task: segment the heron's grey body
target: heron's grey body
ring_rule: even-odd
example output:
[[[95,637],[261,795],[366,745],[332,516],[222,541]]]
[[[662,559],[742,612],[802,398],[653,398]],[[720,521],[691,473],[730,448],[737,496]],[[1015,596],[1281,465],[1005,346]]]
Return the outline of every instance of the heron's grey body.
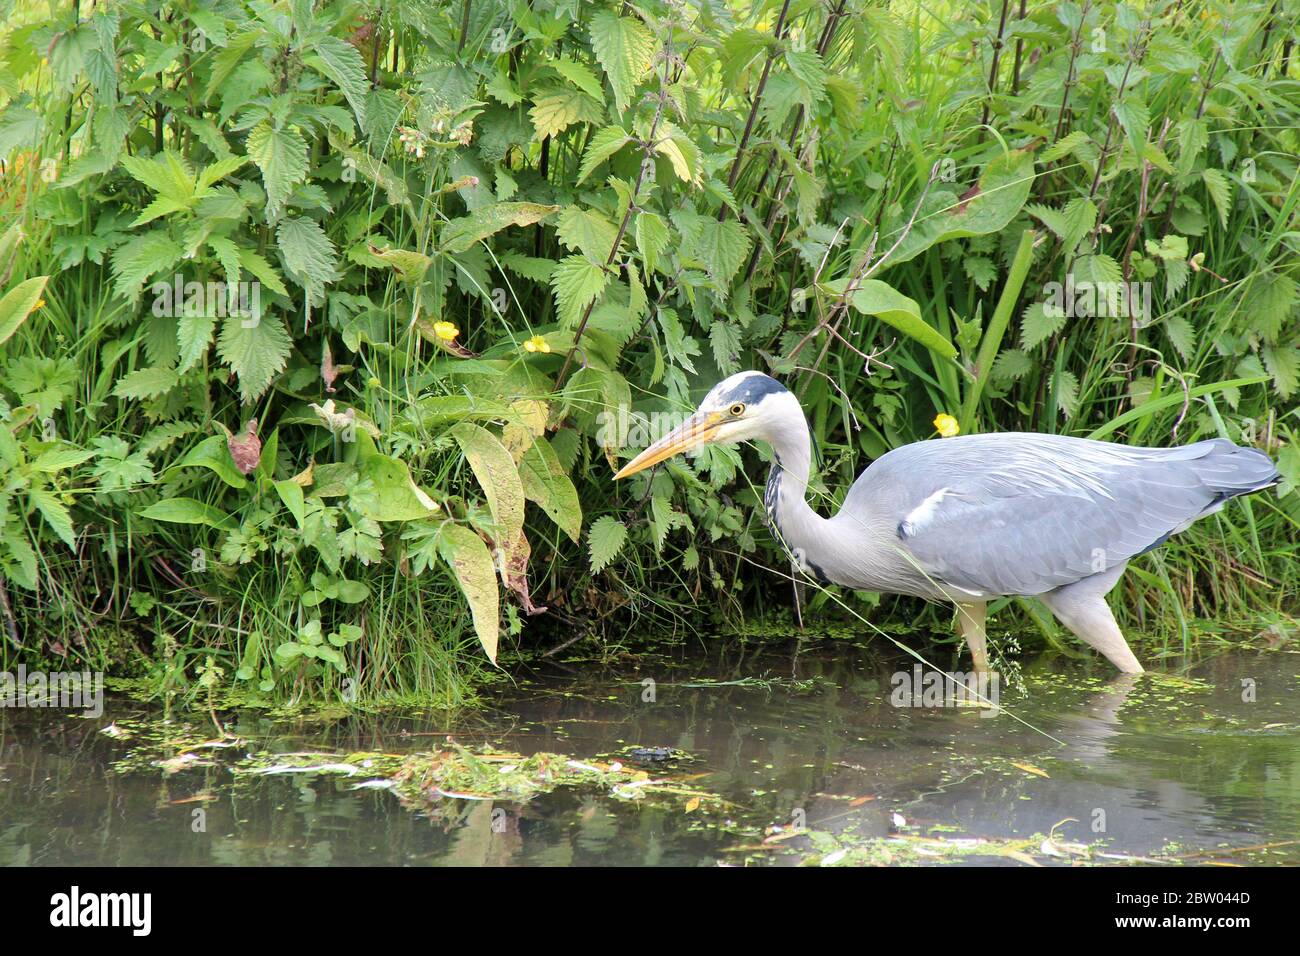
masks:
[[[996,596],[1038,596],[1067,627],[1126,671],[1141,671],[1104,599],[1132,558],[1153,548],[1235,497],[1275,485],[1281,478],[1269,456],[1218,438],[1175,448],[1142,448],[1064,436],[1024,433],[983,434],[922,441],[897,448],[878,459],[855,481],[835,516],[823,518],[805,500],[812,457],[810,433],[801,407],[790,392],[769,376],[748,371],[718,383],[701,405],[701,411],[731,408],[736,427],[716,440],[755,438],[769,442],[775,455],[764,500],[768,519],[800,566],[820,579],[856,589],[911,595],[958,604],[961,627],[979,666],[987,666],[983,627],[985,603]]]

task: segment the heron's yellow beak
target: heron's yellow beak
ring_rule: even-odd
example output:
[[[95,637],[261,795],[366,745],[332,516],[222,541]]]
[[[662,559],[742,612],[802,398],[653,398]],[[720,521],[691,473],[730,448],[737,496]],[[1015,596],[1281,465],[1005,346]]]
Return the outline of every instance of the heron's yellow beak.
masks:
[[[662,461],[712,440],[725,416],[717,411],[706,414],[696,414],[658,442],[653,443],[615,474],[615,480],[629,476],[657,464]]]

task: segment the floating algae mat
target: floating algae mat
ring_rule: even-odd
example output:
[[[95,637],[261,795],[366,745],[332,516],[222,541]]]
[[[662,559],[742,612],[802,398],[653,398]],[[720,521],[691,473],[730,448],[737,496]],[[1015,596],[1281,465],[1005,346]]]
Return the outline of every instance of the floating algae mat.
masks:
[[[1021,661],[1020,676],[1002,689],[1000,708],[894,706],[893,682],[913,661],[875,657],[876,645],[837,639],[765,638],[699,643],[614,664],[573,656],[517,669],[513,684],[493,688],[488,709],[452,715],[437,712],[282,718],[251,710],[221,710],[170,721],[147,703],[113,696],[98,719],[52,710],[0,710],[0,863],[512,865],[1077,865],[1300,863],[1300,656],[1288,648],[1238,649],[1201,663],[1169,662],[1166,673],[1118,680],[1107,669],[1053,657]]]

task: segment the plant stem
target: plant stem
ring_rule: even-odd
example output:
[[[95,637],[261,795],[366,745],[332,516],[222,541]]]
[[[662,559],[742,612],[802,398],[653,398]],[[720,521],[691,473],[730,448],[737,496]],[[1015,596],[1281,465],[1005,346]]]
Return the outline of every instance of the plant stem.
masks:
[[[1002,0],[1001,11],[998,32],[994,41],[991,64],[988,81],[988,96],[985,101],[981,118],[981,126],[986,126],[989,120],[992,98],[995,94],[1000,56],[1003,45],[1008,12],[1009,0]]]
[[[959,417],[960,432],[968,433],[972,425],[982,391],[987,381],[1016,304],[1021,292],[1031,264],[1035,233],[1027,229],[1022,234],[997,306],[983,337],[976,361],[976,378],[969,386]]]

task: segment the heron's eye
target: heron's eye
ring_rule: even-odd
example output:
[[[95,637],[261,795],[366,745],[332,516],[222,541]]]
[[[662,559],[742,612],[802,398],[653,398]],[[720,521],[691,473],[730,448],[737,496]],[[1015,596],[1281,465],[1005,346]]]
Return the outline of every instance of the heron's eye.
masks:
[[[732,417],[739,417],[743,415],[745,411],[745,405],[742,403],[734,403],[729,410]]]

